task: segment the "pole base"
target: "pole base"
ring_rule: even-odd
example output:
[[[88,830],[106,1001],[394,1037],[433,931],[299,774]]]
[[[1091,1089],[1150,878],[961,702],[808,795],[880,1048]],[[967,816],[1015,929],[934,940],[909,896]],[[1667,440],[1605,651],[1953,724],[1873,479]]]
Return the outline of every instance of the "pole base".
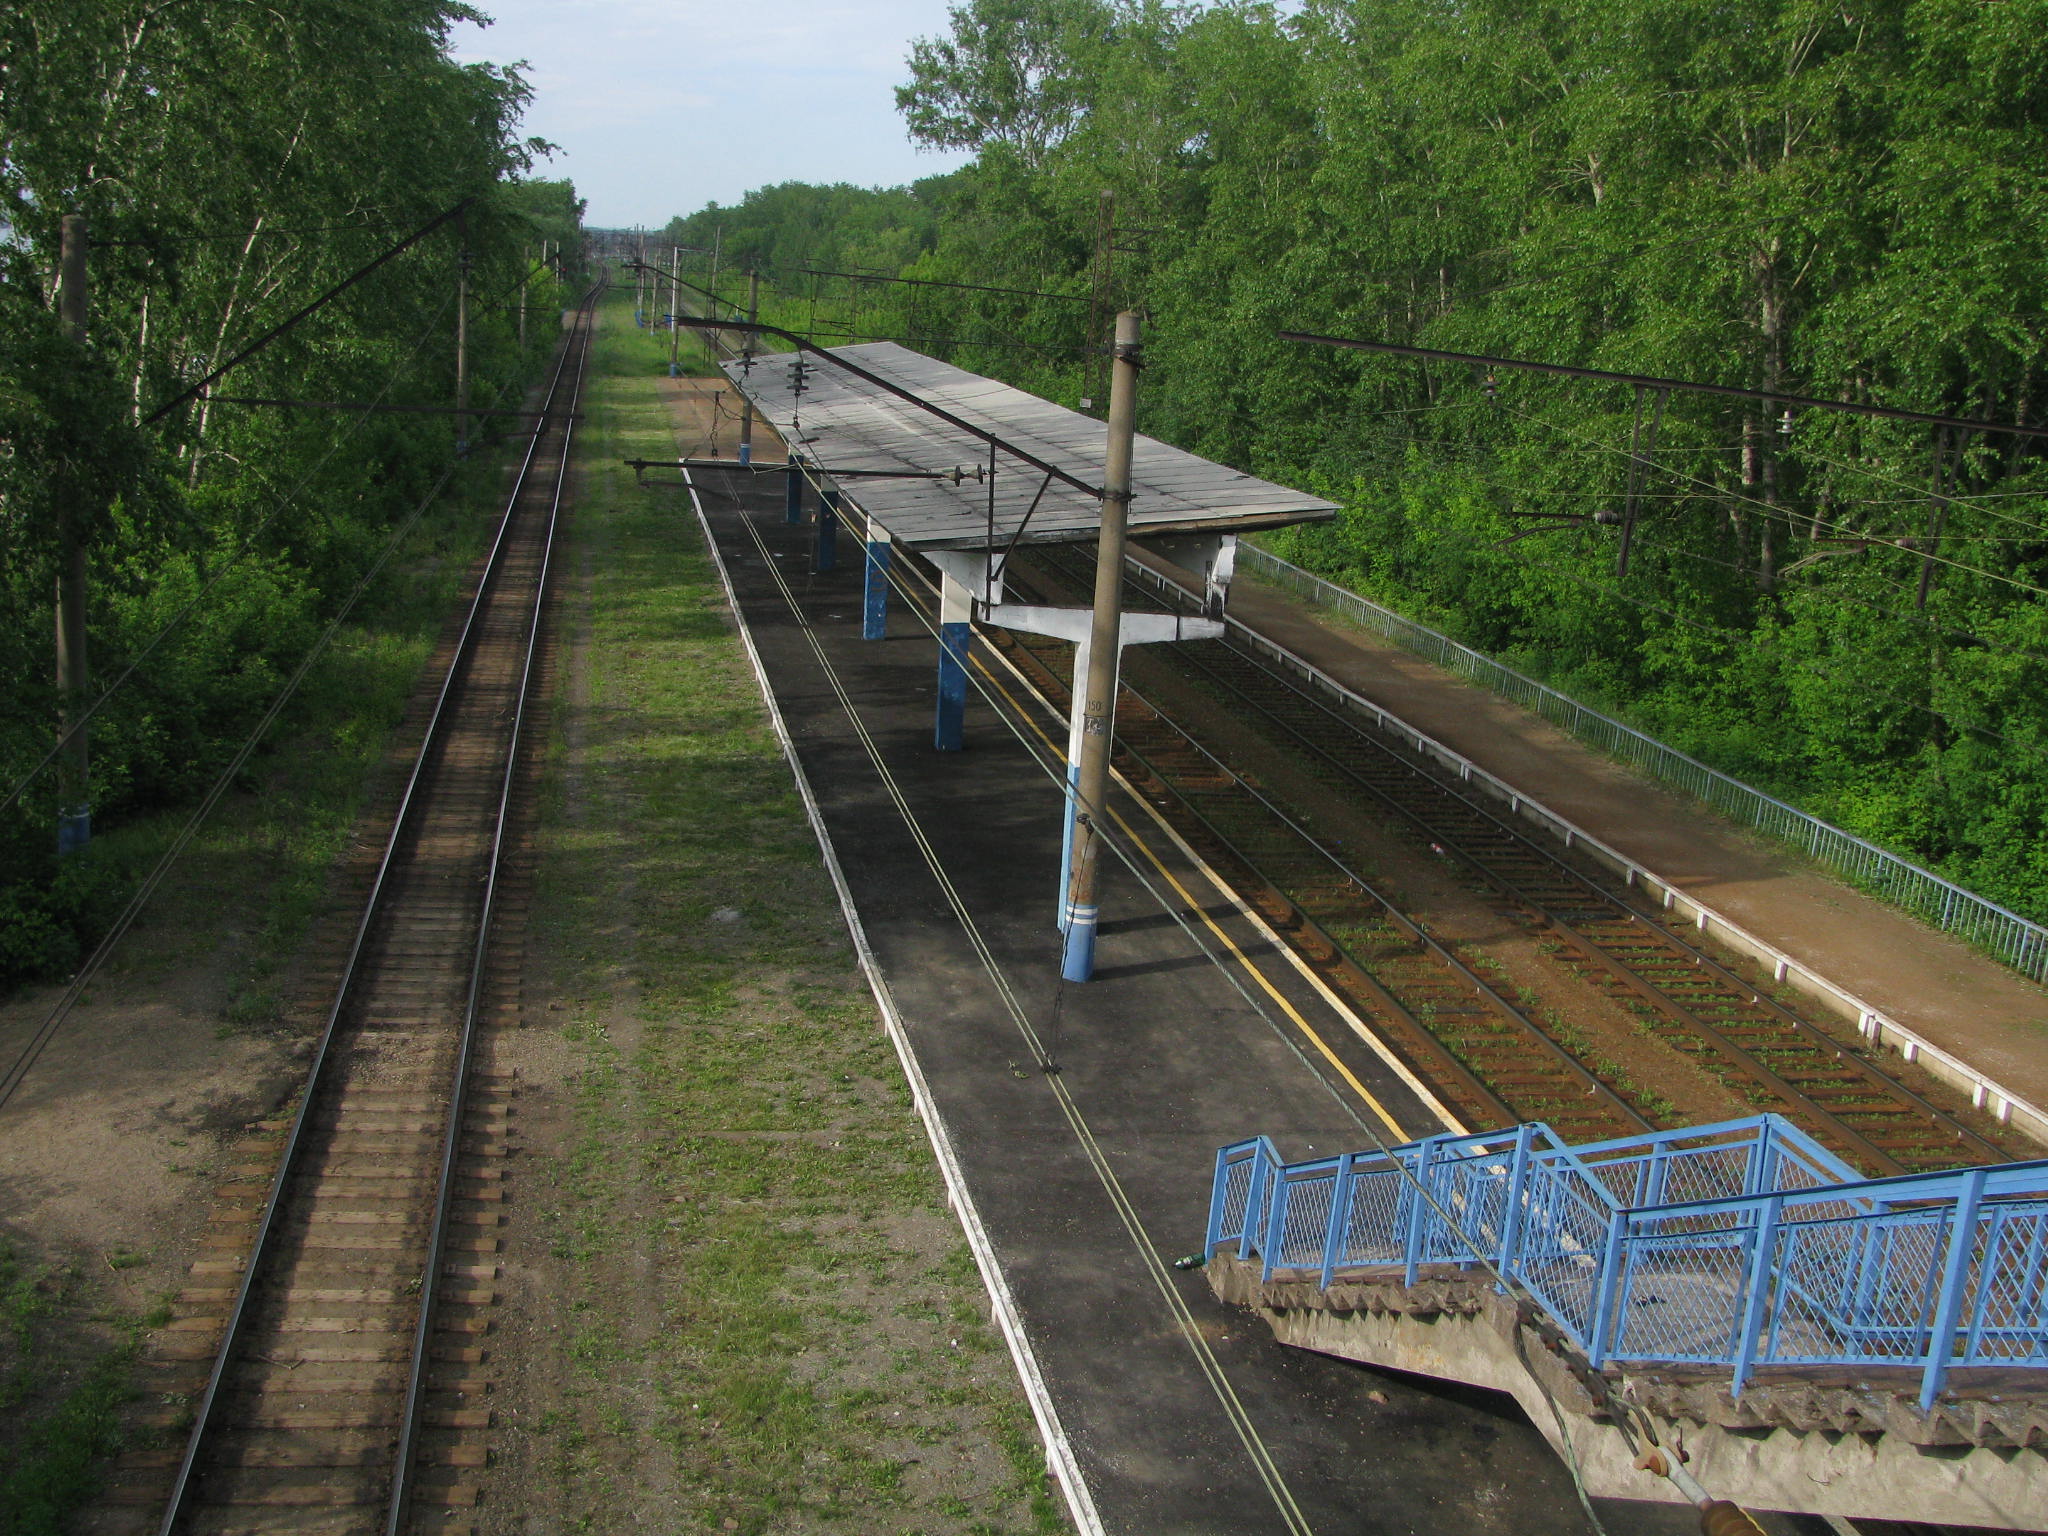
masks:
[[[91,836],[91,812],[89,806],[60,812],[57,828],[57,849],[60,858],[82,850],[89,844]]]
[[[1066,913],[1065,936],[1062,961],[1062,978],[1070,982],[1085,982],[1092,979],[1094,964],[1099,907],[1091,906],[1070,907]]]

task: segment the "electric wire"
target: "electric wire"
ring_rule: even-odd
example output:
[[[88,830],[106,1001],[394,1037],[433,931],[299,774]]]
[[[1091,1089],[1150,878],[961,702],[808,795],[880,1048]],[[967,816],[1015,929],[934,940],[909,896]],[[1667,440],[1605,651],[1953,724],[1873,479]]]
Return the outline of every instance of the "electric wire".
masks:
[[[1782,523],[1796,534],[1802,521],[1810,521],[1815,527],[1826,526],[1842,537],[1855,538],[1867,536],[1815,514],[1807,518],[1781,507],[1654,461],[1649,455],[1619,447],[1501,402],[1498,408],[1612,456],[1641,458],[1648,472],[1664,474],[1705,488],[1718,499],[1742,503]],[[1923,558],[2008,585],[2035,595],[2048,597],[2048,588],[1949,558],[1932,551],[1913,551]]]
[[[329,646],[356,605],[453,476],[458,463],[451,461],[431,488],[396,529],[328,625],[274,697],[271,704],[154,865],[133,896],[4,1075],[0,1075],[0,1109],[4,1109],[96,975],[148,903],[168,873]]]
[[[2048,526],[2034,520],[2022,518],[1982,504],[1986,499],[2027,497],[2048,503],[2048,490],[1963,494],[1947,491],[1940,492],[1886,475],[1865,466],[1832,460],[1801,444],[1795,444],[1792,450],[1800,460],[1864,477],[1892,487],[1918,493],[1910,501],[1903,499],[1897,505],[1926,504],[1937,500],[1952,506],[1978,511],[1987,516],[2031,530],[2037,535],[2034,539],[2016,539],[2012,542],[2040,542],[2048,539]],[[1944,533],[1943,538],[1962,537]]]
[[[802,612],[752,519],[741,513],[742,519],[811,647],[838,700],[860,736],[891,797],[952,904],[1015,1023],[1030,1044],[1041,1067],[1052,1060],[1009,985],[939,863],[936,854],[894,782],[819,642],[807,616]],[[1420,1196],[1477,1253],[1484,1253],[1482,1246],[1400,1160],[1392,1157],[1392,1149],[1379,1133],[1302,1054],[1298,1046],[1245,987],[1236,973],[1190,926],[1179,909],[1149,879],[1122,843],[1108,828],[1098,828],[1106,845],[1139,886],[1173,919],[1193,945],[1228,982],[1246,1004],[1332,1094],[1378,1151],[1390,1159]],[[1032,762],[1052,781],[1063,797],[1071,798],[1074,792],[1061,768],[1049,760],[1051,751],[1034,746],[1013,717],[1016,705],[1005,696],[1001,703],[978,677],[972,684],[1025,750]],[[1583,1511],[1597,1536],[1605,1536],[1605,1529],[1593,1508],[1559,1405],[1545,1383],[1531,1373],[1557,1420],[1566,1461]],[[910,600],[910,608],[934,640],[938,637],[932,623],[894,570],[890,571],[890,585]],[[1481,1260],[1505,1292],[1519,1293],[1489,1261]],[[1138,1228],[1132,1234],[1148,1258],[1156,1261],[1156,1254]],[[1057,1093],[1066,1091],[1057,1078],[1049,1078]],[[1168,1294],[1178,1301],[1178,1293],[1163,1285]],[[1135,840],[1135,834],[1124,825],[1125,836]],[[1114,1172],[1097,1171],[1108,1179]],[[1624,1426],[1624,1437],[1633,1440]]]
[[[923,836],[880,756],[816,637],[814,628],[795,600],[752,518],[741,512],[741,518],[785,600],[847,715],[866,745],[872,762],[885,778],[891,796],[920,842],[920,847],[936,878],[940,878],[953,899],[952,886],[936,863],[937,855]],[[1106,846],[1140,886],[1171,916],[1188,938],[1261,1020],[1306,1063],[1295,1043],[1243,985],[1234,971],[1200,939],[1174,904],[1170,902],[1151,884],[1136,862],[1107,827],[1097,828]],[[1312,1074],[1329,1090],[1380,1153],[1387,1156],[1403,1180],[1413,1188],[1418,1198],[1427,1203],[1442,1221],[1466,1243],[1505,1294],[1521,1296],[1521,1289],[1511,1284],[1463,1225],[1392,1151],[1372,1125],[1311,1065]],[[1076,794],[1061,765],[1050,761],[1051,750],[1041,753],[1024,734],[1010,709],[1000,706],[970,668],[969,681],[1025,749],[1027,757],[1052,780],[1063,798],[1070,799]],[[1596,1536],[1606,1536],[1605,1528],[1593,1508],[1571,1438],[1566,1432],[1562,1411],[1548,1385],[1533,1370],[1529,1373],[1553,1413],[1565,1448],[1565,1458],[1580,1505]],[[1041,1065],[1049,1060],[1039,1036],[1015,1001],[1006,979],[999,979],[992,973],[1016,1023],[1026,1037]],[[1638,1449],[1637,1439],[1626,1412],[1615,1411],[1615,1423],[1632,1453]],[[909,605],[933,639],[939,638],[931,620],[914,600]],[[910,597],[900,575],[892,569],[889,573],[890,586]],[[1167,1280],[1156,1276],[1166,1293],[1177,1302],[1179,1297]],[[957,903],[955,909],[963,924],[972,925],[972,917]],[[1064,1085],[1056,1076],[1048,1078],[1057,1094],[1065,1095]],[[1140,1249],[1156,1262],[1156,1253],[1141,1241]],[[975,928],[972,937],[979,951],[984,949]],[[1518,1351],[1524,1346],[1519,1331],[1516,1342]],[[1618,1400],[1610,1400],[1609,1409],[1618,1408]],[[1190,1334],[1190,1343],[1197,1342],[1198,1336]],[[1113,1179],[1113,1171],[1099,1170]],[[1071,1096],[1062,1098],[1063,1109]],[[806,479],[816,480],[806,469]],[[689,484],[689,473],[685,471],[685,483]],[[983,964],[993,964],[992,955]],[[1126,835],[1134,836],[1126,826]],[[703,516],[700,503],[698,513]]]
[[[1834,588],[1823,589],[1805,588],[1816,595],[1842,599],[1907,622],[1938,628],[1956,638],[1972,641],[1988,649],[2048,662],[2048,657],[2010,645],[1975,632],[1950,626],[1938,626],[1917,615],[1911,615],[1876,604]],[[1528,489],[1527,483],[1503,481],[1484,472],[1482,466],[1493,461],[1474,453],[1458,453],[1443,444],[1413,445],[1430,453],[1437,464],[1456,468],[1480,483],[1495,489],[1524,494]],[[1659,554],[1685,558],[1731,570],[1743,575],[1754,575],[1752,568],[1669,544],[1657,545]],[[1617,588],[1598,583],[1588,583],[1580,578],[1573,577],[1595,589],[1665,614],[1678,622],[1692,624],[1698,628],[1698,623],[1659,605],[1648,603]],[[1679,502],[1704,498],[1698,490],[1677,492],[1637,491],[1637,501],[1655,500]],[[1841,536],[1848,539],[1868,538],[1868,542],[1883,545],[1909,555],[1916,555],[1920,551],[1902,546],[1892,536],[1849,533]],[[1544,491],[1544,500],[1554,500],[1568,496],[1582,499],[1613,501],[1613,497],[1607,493]],[[1453,542],[1459,542],[1486,552],[1497,551],[1501,546],[1500,541],[1483,541],[1476,539],[1460,539],[1455,535],[1449,535]],[[1577,529],[1584,524],[1559,522],[1553,528],[1536,528],[1525,532],[1536,533]],[[2009,540],[1981,535],[1982,542],[2036,543],[2040,540],[2016,538]],[[1877,573],[1886,584],[1902,591],[1911,590],[1911,585]],[[1736,637],[1745,636],[1748,632],[1714,626],[1707,631]],[[1562,569],[1539,561],[1525,563],[1566,574]],[[1530,413],[1517,412],[1544,425],[1553,425]],[[1898,504],[1918,504],[1924,502],[1924,495]],[[1944,538],[1977,538],[1981,537],[1943,533]],[[1451,408],[1447,406],[1417,408],[1418,412]],[[1629,451],[1601,444],[1611,451],[1626,455]],[[1946,497],[1956,505],[1965,505],[1963,498]],[[1696,486],[1711,487],[1711,482],[1695,481]],[[1825,669],[1819,669],[1819,675],[1837,675]],[[1987,730],[1987,728],[1958,726],[1959,729]],[[1787,575],[1793,566],[1789,565],[1779,575]],[[1848,554],[1861,552],[1844,549],[1838,553]],[[1944,716],[1939,716],[1946,723],[1955,724]],[[1374,414],[1405,414],[1400,411]],[[1509,512],[1508,516],[1529,515]],[[1740,452],[1739,447],[1725,451]],[[2047,493],[2012,493],[2033,495]],[[1769,503],[1757,503],[1768,508]],[[2048,537],[2048,530],[2044,530],[2044,537]]]
[[[1137,1253],[1289,1531],[1308,1536],[1312,1531],[1273,1457],[1171,1277],[1140,1216],[1067,1085],[1055,1074],[1044,1074],[1060,1110]],[[742,519],[821,670],[926,865],[945,898],[1012,1023],[1042,1066],[1050,1060],[1043,1040],[910,803],[816,635],[815,629],[750,517]]]
[[[1180,909],[1155,887],[1116,835],[1103,827],[1104,842],[1136,882],[1171,917],[1209,963],[1226,978],[1238,995],[1328,1088],[1378,1152],[1389,1157],[1404,1178],[1432,1208],[1476,1252],[1483,1251],[1481,1245],[1393,1155],[1391,1147],[1366,1118],[1360,1115],[1313,1065],[1255,997],[1243,985],[1233,968],[1214,952],[1189,925]],[[1067,799],[1075,794],[1059,765],[1051,760],[1051,752],[1038,750],[1020,733],[1015,717],[1022,710],[1003,692],[1002,701],[1010,706],[1005,710],[984,684],[976,680],[976,689]],[[1575,1490],[1592,1529],[1600,1536],[1605,1536],[1605,1529],[1592,1507],[1558,1402],[1545,1384],[1536,1382],[1556,1420]],[[912,610],[934,639],[938,638],[928,616],[913,601]],[[1142,843],[1120,816],[1116,819],[1127,841]],[[1505,1292],[1514,1290],[1490,1263],[1486,1266]],[[892,574],[891,585],[909,597],[906,587]]]
[[[1839,586],[1824,587],[1801,587],[1801,591],[1812,598],[1848,603],[1885,617],[1956,639],[1967,641],[2002,654],[2048,663],[2048,655],[1990,639],[1975,632],[1940,623],[1921,614],[1905,612],[1860,596]],[[1686,559],[1746,575],[1751,574],[1748,566],[1669,544],[1658,547],[1661,555]],[[1885,584],[1901,591],[1911,590],[1910,585],[1873,572]],[[1779,573],[1781,581],[1789,578],[1792,567],[1788,566]],[[1857,551],[1843,550],[1841,554],[1853,554]]]
[[[1560,565],[1505,550],[1480,540],[1452,535],[1448,541],[1485,552],[1497,553],[1524,566],[1554,574],[1585,588],[1663,616],[1684,627],[1725,640],[1756,644],[1755,631],[1737,629],[1696,619],[1660,603],[1591,578]],[[1993,728],[1958,720],[1930,706],[1871,686],[1866,675],[1856,674],[1859,691],[1875,694],[1905,708],[1929,715],[1957,730],[1987,735],[2009,746],[2018,746]],[[1840,680],[1850,675],[1807,658],[1788,658],[1795,667],[1819,676]]]
[[[239,540],[239,548],[217,567],[193,596],[132,656],[121,671],[72,721],[40,759],[0,799],[0,816],[17,805],[29,787],[129,680],[169,636],[216,591],[224,580],[255,552],[256,541],[307,488],[369,418],[396,385],[401,374],[433,336],[453,301],[450,295],[431,318],[410,351],[400,359],[375,395],[347,421],[326,450]]]

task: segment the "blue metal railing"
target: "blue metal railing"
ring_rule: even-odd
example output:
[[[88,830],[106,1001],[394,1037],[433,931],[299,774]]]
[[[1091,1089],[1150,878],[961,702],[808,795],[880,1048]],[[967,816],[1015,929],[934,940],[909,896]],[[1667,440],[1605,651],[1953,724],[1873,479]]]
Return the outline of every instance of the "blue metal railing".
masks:
[[[1763,1117],[1572,1147],[1542,1123],[1288,1165],[1264,1136],[1217,1152],[1205,1252],[1233,1244],[1239,1257],[1328,1288],[1340,1271],[1416,1282],[1424,1265],[1493,1266],[1546,1309],[1594,1365],[1658,1362],[1727,1366],[1736,1394],[1759,1366],[1824,1364],[1919,1367],[1922,1408],[1930,1406],[1955,1366],[2048,1366],[2048,1160],[1869,1181],[1782,1118]]]

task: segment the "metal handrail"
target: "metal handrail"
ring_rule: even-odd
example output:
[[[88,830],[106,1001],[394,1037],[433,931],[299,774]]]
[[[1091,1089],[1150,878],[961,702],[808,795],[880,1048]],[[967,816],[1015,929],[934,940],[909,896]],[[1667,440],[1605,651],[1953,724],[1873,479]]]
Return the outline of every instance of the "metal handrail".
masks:
[[[1568,1147],[1542,1124],[1287,1165],[1264,1137],[1222,1148],[1216,1156],[1206,1253],[1230,1243],[1270,1281],[1276,1270],[1313,1271],[1326,1288],[1335,1274],[1415,1283],[1420,1264],[1484,1265],[1535,1300],[1596,1368],[1619,1362],[1687,1362],[1727,1367],[1736,1393],[1757,1367],[1775,1365],[1907,1366],[1920,1371],[1920,1407],[1930,1408],[1956,1365],[2048,1367],[2048,1160],[1864,1180],[1786,1120],[1768,1116],[1591,1145]],[[1641,1174],[1626,1197],[1613,1186],[1612,1172],[1634,1166]],[[1685,1188],[1670,1199],[1674,1168]]]

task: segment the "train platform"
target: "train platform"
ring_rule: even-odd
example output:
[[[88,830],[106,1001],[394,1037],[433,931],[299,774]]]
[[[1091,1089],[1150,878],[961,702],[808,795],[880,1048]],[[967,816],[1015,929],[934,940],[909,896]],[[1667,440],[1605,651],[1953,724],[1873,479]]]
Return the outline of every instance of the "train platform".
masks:
[[[2048,992],[1952,936],[1937,932],[1800,859],[1795,852],[1721,818],[1695,800],[1638,775],[1523,708],[1290,595],[1241,573],[1232,586],[1231,616],[1317,667],[1338,682],[1482,767],[1761,939],[2036,1105],[2048,1105]]]
[[[1577,1532],[1586,1528],[1565,1468],[1528,1421],[1498,1397],[1276,1346],[1264,1325],[1215,1301],[1201,1275],[1171,1265],[1203,1244],[1214,1149],[1257,1126],[1295,1148],[1332,1149],[1436,1129],[1428,1110],[1393,1069],[1328,1008],[1243,911],[1126,796],[1115,809],[1136,833],[1130,865],[1109,864],[1097,980],[1063,986],[1055,922],[1061,797],[1032,745],[1064,734],[1049,715],[970,698],[966,751],[933,750],[935,638],[899,603],[888,640],[863,641],[859,545],[844,537],[837,571],[812,573],[812,531],[784,523],[781,477],[699,476],[706,523],[863,934],[917,1093],[939,1126],[968,1232],[999,1270],[1039,1408],[1056,1422],[1052,1463],[1077,1476],[1082,1528],[1118,1532]],[[1608,1530],[1645,1535],[1693,1529],[1689,1512],[1626,1500],[1603,1505]],[[649,484],[648,495],[675,497],[679,522],[696,521],[685,491]],[[674,390],[685,439],[690,382]],[[981,681],[1017,691],[995,668]]]

